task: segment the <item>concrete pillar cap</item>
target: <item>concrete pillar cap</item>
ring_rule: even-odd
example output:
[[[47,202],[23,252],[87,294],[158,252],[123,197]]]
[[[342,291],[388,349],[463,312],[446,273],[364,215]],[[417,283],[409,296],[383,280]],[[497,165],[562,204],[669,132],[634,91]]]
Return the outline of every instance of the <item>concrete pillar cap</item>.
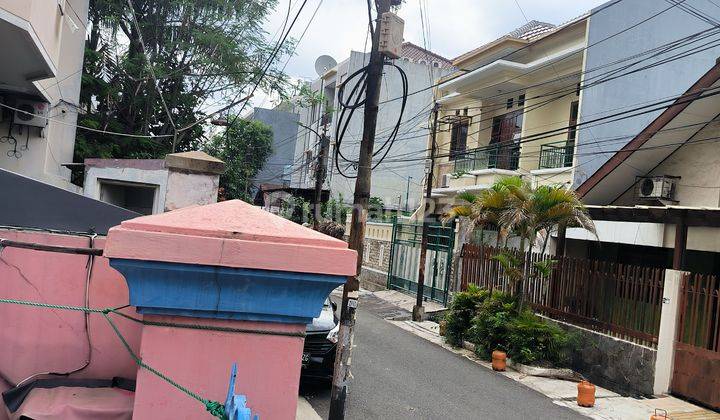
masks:
[[[347,276],[355,275],[357,254],[354,250],[348,249],[347,243],[312,230],[239,200],[233,200],[208,205],[188,207],[165,213],[135,218],[110,229],[103,256],[111,258],[192,264],[225,267],[269,270]]]

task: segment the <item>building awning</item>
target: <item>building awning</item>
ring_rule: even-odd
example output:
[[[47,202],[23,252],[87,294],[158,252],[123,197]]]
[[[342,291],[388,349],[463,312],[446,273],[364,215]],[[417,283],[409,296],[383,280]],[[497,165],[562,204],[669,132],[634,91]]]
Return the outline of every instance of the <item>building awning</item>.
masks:
[[[602,206],[588,205],[586,207],[592,220],[614,221],[644,223],[681,224],[688,226],[720,227],[720,208],[691,207],[679,206]]]
[[[717,118],[720,108],[720,64],[716,64],[682,95],[674,101],[652,122],[606,162],[591,176],[577,188],[576,192],[587,204],[610,204],[635,185],[637,177],[646,175],[664,160],[688,142],[703,140],[697,135],[712,121]]]
[[[471,92],[473,97],[480,98],[490,95],[497,95],[498,91],[509,91],[525,87],[527,80],[524,76],[531,74],[534,81],[543,78],[543,73],[554,74],[558,71],[557,67],[550,66],[550,64],[563,62],[563,68],[572,66],[574,61],[582,60],[582,54],[577,54],[585,48],[582,42],[570,47],[528,63],[524,63],[500,59],[463,75],[449,80],[439,85],[440,91],[449,91],[448,95],[437,99],[441,103],[461,94]],[[571,74],[566,78],[571,79],[577,78],[577,74]],[[567,85],[567,80],[562,79],[561,84]],[[546,86],[553,86],[550,82]]]

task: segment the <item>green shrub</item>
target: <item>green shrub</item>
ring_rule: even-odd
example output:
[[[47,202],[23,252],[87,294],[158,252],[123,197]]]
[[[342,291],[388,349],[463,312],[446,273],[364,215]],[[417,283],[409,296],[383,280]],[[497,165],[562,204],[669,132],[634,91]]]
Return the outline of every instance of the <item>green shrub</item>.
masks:
[[[478,307],[489,295],[488,291],[481,289],[474,285],[469,285],[467,291],[461,292],[454,295],[451,305],[445,316],[446,325],[445,336],[448,343],[455,346],[461,346],[471,325],[471,321],[475,315]]]
[[[506,352],[513,361],[525,364],[561,366],[569,365],[571,353],[576,346],[576,338],[559,327],[544,320],[533,313],[528,308],[518,313],[516,299],[506,294],[496,292],[479,304],[475,317],[471,321],[471,326],[467,333],[467,338],[476,345],[475,353],[485,359],[489,359],[493,350],[500,350]]]
[[[492,296],[482,302],[479,306],[475,316],[471,322],[471,327],[468,333],[469,340],[474,343],[476,347],[475,352],[480,356],[484,358],[489,358],[493,350],[500,350],[508,352],[507,344],[509,335],[511,331],[511,322],[515,316],[517,303],[515,299],[509,295],[498,292],[493,292]]]
[[[507,353],[514,361],[524,364],[562,366],[569,366],[571,358],[571,352],[576,347],[575,338],[570,334],[556,325],[548,322],[537,316],[529,310],[525,310],[512,321],[507,343]]]

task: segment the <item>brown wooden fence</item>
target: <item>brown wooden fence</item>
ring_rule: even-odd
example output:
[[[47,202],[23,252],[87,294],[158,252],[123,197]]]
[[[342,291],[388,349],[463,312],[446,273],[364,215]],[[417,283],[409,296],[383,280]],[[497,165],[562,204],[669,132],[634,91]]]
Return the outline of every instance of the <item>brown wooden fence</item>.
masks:
[[[526,298],[535,310],[552,318],[651,346],[657,343],[665,269],[612,263],[600,261],[565,257],[554,257],[533,253],[529,257],[532,262],[549,258],[556,259],[552,274],[544,277],[532,271],[525,283]],[[491,257],[502,251],[491,247],[466,244],[463,248],[460,278],[461,289],[465,290],[470,283],[486,289],[510,292],[509,280],[498,261]]]
[[[681,293],[679,328],[677,341],[714,352],[720,352],[720,285],[715,276],[686,273],[684,278]]]
[[[717,381],[720,374],[720,286],[715,276],[686,273],[682,281],[680,301],[680,313],[675,348],[673,373],[671,387],[673,393],[708,406],[720,411],[720,394]]]

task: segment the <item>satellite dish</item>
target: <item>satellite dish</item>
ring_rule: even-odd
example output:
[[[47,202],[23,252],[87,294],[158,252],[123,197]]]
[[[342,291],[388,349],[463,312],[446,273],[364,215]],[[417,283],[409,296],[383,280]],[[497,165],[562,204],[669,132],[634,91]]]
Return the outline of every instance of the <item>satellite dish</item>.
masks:
[[[320,76],[324,75],[328,71],[333,68],[338,64],[335,59],[328,55],[321,55],[316,59],[315,63],[315,67],[316,73]]]

